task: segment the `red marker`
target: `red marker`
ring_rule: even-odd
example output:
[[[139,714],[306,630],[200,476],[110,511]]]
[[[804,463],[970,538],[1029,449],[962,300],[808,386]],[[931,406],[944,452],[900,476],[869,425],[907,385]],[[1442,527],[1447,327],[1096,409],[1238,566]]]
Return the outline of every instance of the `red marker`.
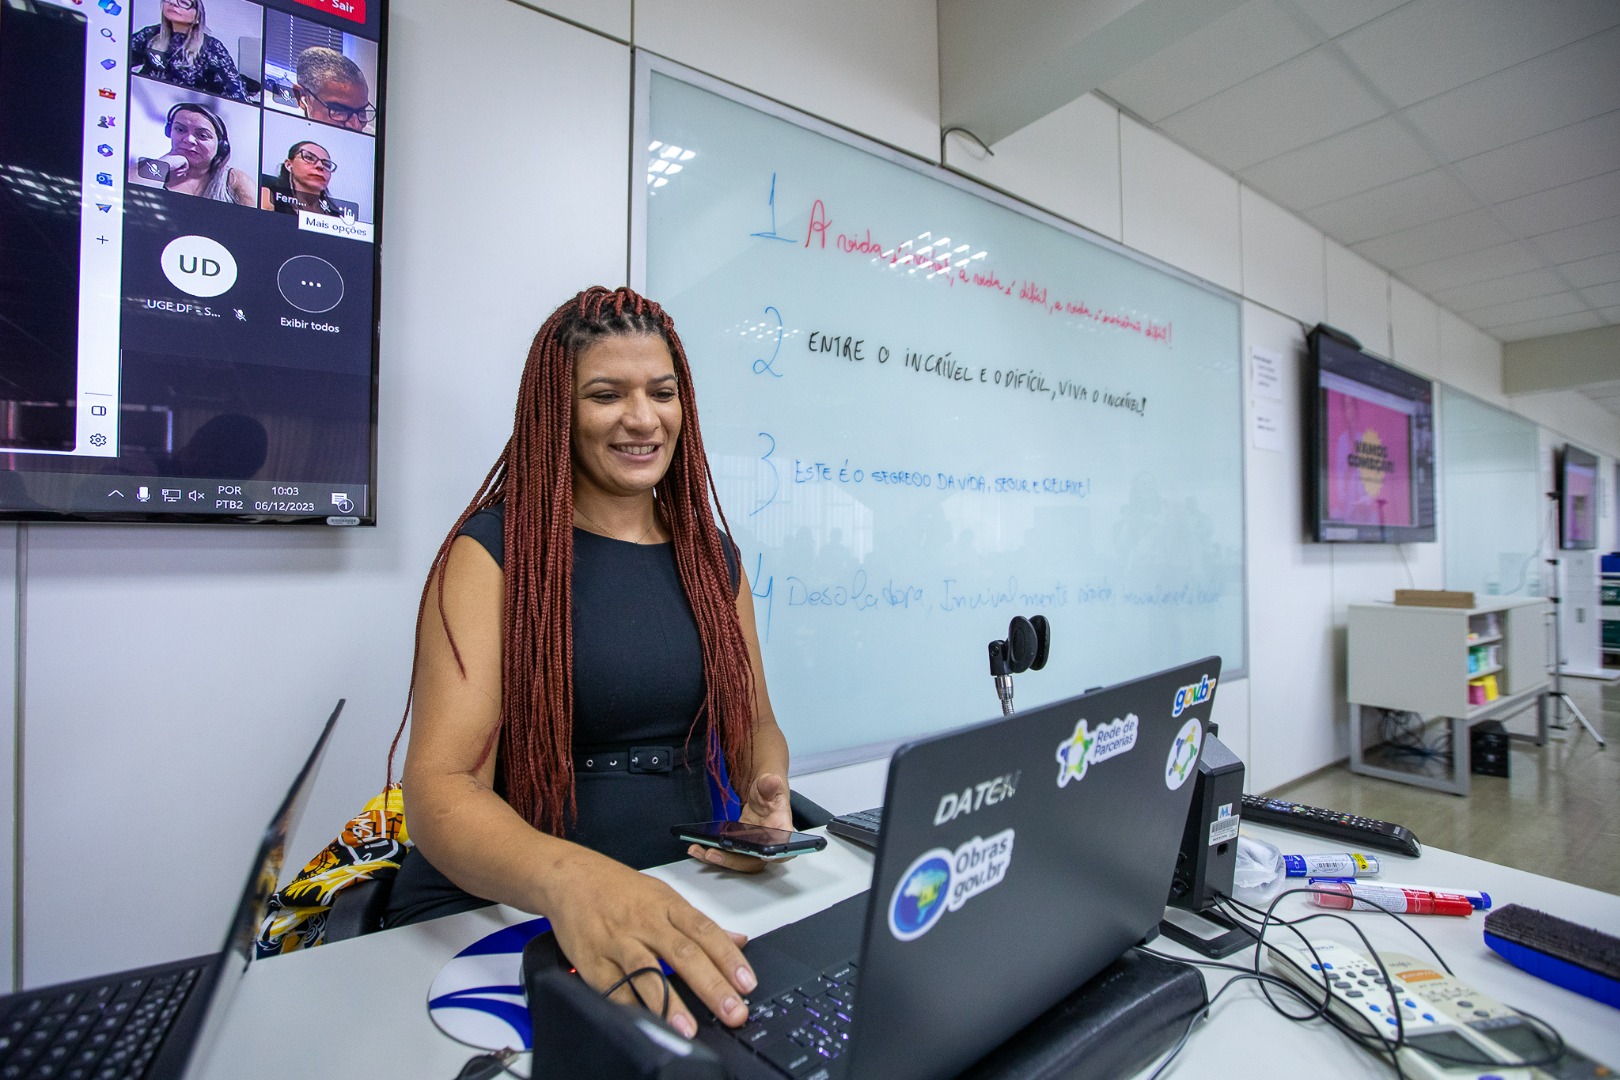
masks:
[[[1380,910],[1401,914],[1428,914],[1467,917],[1476,909],[1466,896],[1418,888],[1392,887],[1381,885],[1337,883],[1319,883],[1313,886],[1313,902],[1318,906],[1346,910]]]

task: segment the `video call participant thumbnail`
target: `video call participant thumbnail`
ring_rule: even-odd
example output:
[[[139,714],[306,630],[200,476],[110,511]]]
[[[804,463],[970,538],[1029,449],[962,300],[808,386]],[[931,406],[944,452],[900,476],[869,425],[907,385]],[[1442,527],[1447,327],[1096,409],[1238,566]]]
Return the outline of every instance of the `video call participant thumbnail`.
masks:
[[[203,0],[161,0],[158,23],[144,27],[132,34],[130,46],[130,66],[132,73],[190,89],[243,102],[250,101],[249,90],[227,45],[208,32],[206,9]],[[255,5],[240,5],[257,13]]]
[[[377,111],[370,101],[370,89],[365,76],[357,64],[337,50],[323,46],[312,46],[300,53],[296,63],[297,82],[293,88],[293,94],[305,116],[312,120],[358,131],[365,130],[376,117]]]
[[[225,120],[210,107],[197,102],[181,102],[168,110],[163,131],[169,142],[168,152],[160,157],[139,157],[135,171],[137,180],[157,184],[169,191],[248,206],[255,205],[254,186],[247,173],[230,166],[232,148]]]
[[[353,204],[342,204],[329,197],[328,189],[332,176],[338,166],[324,146],[311,140],[303,140],[292,145],[276,176],[264,175],[261,180],[261,209],[295,215],[302,211],[341,217],[354,217],[355,211]]]
[[[299,114],[265,110],[262,119],[259,207],[296,217],[306,211],[354,222],[373,221],[376,139],[364,133],[312,121]]]

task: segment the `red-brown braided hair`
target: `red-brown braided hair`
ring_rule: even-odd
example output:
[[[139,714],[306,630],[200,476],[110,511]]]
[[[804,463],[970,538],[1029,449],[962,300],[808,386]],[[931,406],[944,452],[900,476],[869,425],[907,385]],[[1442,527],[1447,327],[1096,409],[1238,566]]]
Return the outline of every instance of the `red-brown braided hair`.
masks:
[[[473,499],[450,530],[433,560],[418,608],[418,635],[436,572],[439,614],[447,636],[451,633],[442,603],[443,571],[452,543],[474,512],[505,502],[502,691],[497,763],[510,805],[537,828],[559,835],[576,814],[572,746],[573,714],[572,594],[573,512],[571,432],[575,359],[603,337],[656,334],[666,342],[674,362],[683,421],[670,468],[654,490],[655,507],[672,539],[680,579],[698,626],[705,684],[704,707],[692,724],[689,740],[705,715],[719,739],[708,739],[707,771],[719,783],[723,759],[733,776],[746,780],[752,774],[753,674],[735,604],[735,592],[723,549],[729,529],[719,505],[701,437],[688,362],[672,320],[659,305],[626,288],[611,290],[598,286],[583,291],[554,311],[535,335],[520,382],[512,436]],[[394,756],[406,722],[403,718],[389,751],[388,776],[391,783]],[[450,642],[458,667],[465,673],[453,636]]]

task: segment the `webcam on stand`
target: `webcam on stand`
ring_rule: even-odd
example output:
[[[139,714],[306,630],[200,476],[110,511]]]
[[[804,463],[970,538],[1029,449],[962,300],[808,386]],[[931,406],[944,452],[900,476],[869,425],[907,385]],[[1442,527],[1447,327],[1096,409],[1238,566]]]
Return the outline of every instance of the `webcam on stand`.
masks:
[[[990,674],[993,678],[1004,715],[1012,715],[1014,711],[1012,675],[1029,670],[1040,670],[1045,666],[1049,657],[1051,636],[1050,625],[1045,616],[1037,615],[1031,618],[1015,616],[1010,623],[1006,640],[992,640],[988,646]]]

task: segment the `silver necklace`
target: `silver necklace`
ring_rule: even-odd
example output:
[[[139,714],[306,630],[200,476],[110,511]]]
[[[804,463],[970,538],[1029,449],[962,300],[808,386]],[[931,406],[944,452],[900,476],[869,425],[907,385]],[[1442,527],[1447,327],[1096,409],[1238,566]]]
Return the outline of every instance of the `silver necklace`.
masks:
[[[616,540],[621,539],[602,526],[576,506],[573,511],[581,517],[603,535]],[[639,545],[651,534],[659,521],[655,510],[652,522],[644,532],[633,543]]]

